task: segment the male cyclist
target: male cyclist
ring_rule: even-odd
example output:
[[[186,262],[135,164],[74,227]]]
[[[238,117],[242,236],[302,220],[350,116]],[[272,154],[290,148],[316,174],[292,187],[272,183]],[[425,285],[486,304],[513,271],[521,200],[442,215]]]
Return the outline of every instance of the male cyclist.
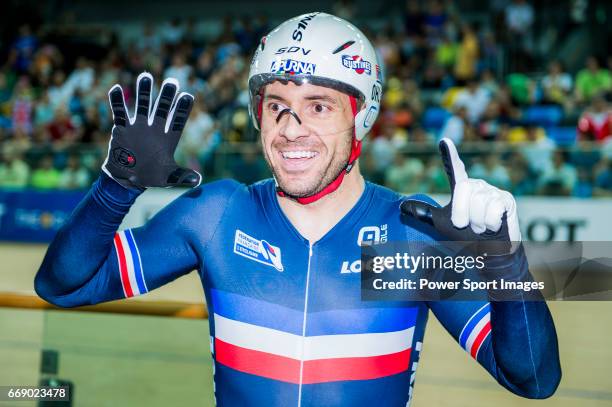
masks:
[[[451,180],[453,199],[448,209],[438,208],[426,196],[407,198],[363,180],[359,167],[360,143],[377,118],[382,89],[381,71],[374,49],[366,37],[353,24],[324,13],[311,13],[287,20],[261,40],[251,64],[249,77],[250,111],[254,126],[261,131],[262,150],[275,178],[247,186],[226,179],[201,186],[199,173],[178,167],[172,156],[193,102],[192,95],[178,94],[178,82],[167,78],[152,109],[152,76],[143,73],[138,77],[136,110],[130,118],[118,84],[109,93],[115,124],[102,175],[51,244],[34,283],[40,296],[64,308],[141,295],[196,269],[204,287],[209,314],[216,401],[220,406],[405,406],[409,404],[428,314],[430,309],[460,345],[503,386],[522,397],[545,398],[554,392],[560,380],[557,340],[552,319],[545,302],[403,302],[361,301],[359,266],[360,244],[410,240],[435,241],[442,233],[455,240],[468,230],[475,238],[502,233],[508,241],[521,241],[513,196],[481,181],[468,178],[452,142],[443,141],[442,150]],[[141,192],[148,187],[194,186],[140,228],[118,231],[119,224]],[[522,249],[514,251],[511,262],[493,270],[498,274],[526,271],[527,265]],[[401,217],[400,204],[408,216]]]

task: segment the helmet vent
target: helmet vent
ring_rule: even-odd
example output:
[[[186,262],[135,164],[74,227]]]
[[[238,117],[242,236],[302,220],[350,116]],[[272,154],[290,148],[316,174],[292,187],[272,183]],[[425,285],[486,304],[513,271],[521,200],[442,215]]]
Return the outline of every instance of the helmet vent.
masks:
[[[348,41],[341,45],[333,51],[333,54],[336,54],[346,49],[355,43],[355,41],[351,40],[352,41]]]

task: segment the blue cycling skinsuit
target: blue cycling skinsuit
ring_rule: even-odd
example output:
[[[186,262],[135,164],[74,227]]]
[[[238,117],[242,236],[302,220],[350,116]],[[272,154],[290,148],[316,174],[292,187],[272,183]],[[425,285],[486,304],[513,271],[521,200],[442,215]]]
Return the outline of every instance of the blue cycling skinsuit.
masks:
[[[118,232],[119,225],[138,195],[103,174],[51,244],[34,283],[37,291],[42,298],[65,308],[141,295],[196,269],[201,277],[209,312],[216,401],[219,406],[408,406],[430,309],[459,344],[503,386],[519,395],[531,398],[546,398],[554,392],[560,378],[557,342],[553,321],[545,302],[389,302],[361,301],[360,280],[360,241],[434,240],[434,232],[423,226],[400,222],[399,204],[405,197],[369,182],[358,202],[323,238],[312,244],[298,233],[281,210],[272,179],[247,186],[228,180],[209,183],[184,193],[143,226]]]

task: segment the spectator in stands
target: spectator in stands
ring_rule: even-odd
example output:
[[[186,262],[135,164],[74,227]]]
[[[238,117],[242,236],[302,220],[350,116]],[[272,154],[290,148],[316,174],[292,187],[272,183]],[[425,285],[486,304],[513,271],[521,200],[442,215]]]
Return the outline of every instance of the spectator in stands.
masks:
[[[416,144],[429,145],[433,146],[435,143],[435,137],[427,132],[424,128],[419,125],[414,126],[409,136],[409,141]]]
[[[552,166],[542,174],[540,178],[539,193],[544,195],[559,196],[570,196],[574,190],[577,180],[577,173],[576,168],[567,162],[567,153],[561,150],[556,150],[553,155]]]
[[[80,142],[88,144],[92,142],[94,137],[94,133],[102,129],[103,126],[100,115],[100,111],[94,106],[88,106],[85,112],[84,122],[81,127],[82,135]]]
[[[388,167],[392,165],[395,152],[395,149],[391,140],[392,135],[394,131],[394,125],[391,123],[385,123],[380,135],[381,136],[375,138],[369,145],[369,155],[371,155],[373,159],[373,166],[372,170],[379,178],[384,180],[384,174]]]
[[[467,24],[463,24],[461,30],[462,38],[457,51],[457,56],[454,71],[456,79],[462,82],[468,81],[472,79],[476,76],[478,59],[480,53],[478,39],[471,25]]]
[[[77,124],[78,125],[82,124],[85,118],[85,110],[83,102],[83,94],[81,90],[76,90],[72,95],[69,101],[68,106],[68,110],[70,115]]]
[[[385,181],[383,172],[377,171],[376,166],[375,160],[371,154],[369,153],[370,145],[364,145],[364,151],[360,159],[360,166],[363,170],[364,174],[368,174],[367,175],[368,180],[383,185]],[[367,148],[367,153],[365,151]]]
[[[604,68],[601,68],[598,59],[594,56],[590,56],[586,62],[586,67],[579,72],[576,78],[576,86],[575,90],[576,98],[580,103],[588,103],[592,97],[602,92],[609,92],[612,88],[612,77],[610,71]]]
[[[196,62],[195,70],[198,77],[204,80],[208,80],[209,76],[213,73],[214,67],[214,54],[211,46],[202,51],[199,55]]]
[[[450,138],[456,145],[460,145],[464,139],[466,133],[470,131],[470,125],[467,118],[467,107],[462,104],[456,104],[456,106],[453,110],[453,115],[447,119],[440,133],[440,138]]]
[[[235,177],[238,181],[248,185],[261,180],[268,172],[266,165],[261,152],[258,147],[252,144],[246,144],[241,148],[241,152],[231,165],[230,170],[231,176]]]
[[[221,35],[220,39],[220,43],[217,49],[216,56],[216,61],[219,66],[224,65],[228,59],[235,56],[240,55],[241,49],[234,36],[232,30],[232,18],[228,16],[225,20],[224,23],[225,26],[224,31]]]
[[[494,72],[490,69],[484,69],[481,73],[481,78],[480,85],[483,89],[487,91],[491,98],[496,98],[500,90],[500,85],[495,77]]]
[[[595,182],[595,186],[593,192],[593,196],[612,196],[612,159],[608,158],[606,162],[604,162],[604,168],[597,176]]]
[[[32,138],[24,130],[20,128],[16,128],[11,132],[9,132],[9,137],[4,144],[16,149],[18,151],[24,153],[29,149],[34,146]]]
[[[257,33],[253,24],[252,17],[248,15],[244,15],[240,20],[240,22],[237,27],[234,34],[243,54],[249,53],[253,49],[254,49],[260,39],[257,37]]]
[[[35,104],[34,124],[36,128],[46,126],[53,121],[54,115],[54,108],[50,100],[48,91],[44,91],[39,100]]]
[[[66,106],[59,106],[56,110],[54,120],[48,124],[47,128],[53,142],[64,141],[72,141],[76,140],[76,128],[72,121]]]
[[[525,139],[522,146],[521,151],[527,162],[531,171],[538,176],[546,172],[550,171],[552,167],[553,155],[556,147],[553,141],[547,137],[543,131],[542,133],[536,125],[528,125],[525,130]]]
[[[509,157],[507,166],[511,184],[511,188],[513,195],[518,196],[532,195],[535,193],[537,185],[537,175],[530,170],[529,165],[523,155],[518,152],[515,152]]]
[[[513,0],[507,5],[505,12],[505,20],[507,28],[512,34],[522,35],[531,30],[534,20],[534,11],[532,6],[525,0]]]
[[[189,118],[186,124],[175,154],[178,162],[184,165],[199,171],[206,167],[207,163],[212,159],[212,155],[220,142],[220,138],[215,121],[208,111],[204,100],[196,100]]]
[[[162,39],[159,32],[156,31],[152,22],[148,22],[144,25],[142,34],[137,38],[138,42],[136,44],[137,48],[142,52],[150,51],[157,54],[160,50],[162,45]]]
[[[175,17],[170,23],[165,25],[161,27],[160,35],[164,43],[171,45],[177,45],[182,41],[185,34],[185,27],[181,24],[181,20]]]
[[[333,11],[333,14],[341,18],[345,19],[349,21],[353,20],[356,12],[356,6],[352,0],[338,0],[334,2],[332,7]]]
[[[578,130],[581,141],[591,141],[604,142],[612,136],[612,110],[602,94],[594,96],[590,104],[580,117],[578,124]]]
[[[394,67],[399,65],[401,59],[400,56],[400,52],[398,44],[383,31],[381,29],[376,36],[374,41],[374,45],[378,54],[381,58],[383,62],[384,69],[389,70]]]
[[[417,84],[414,80],[404,80],[402,83],[404,95],[403,94],[403,99],[408,106],[410,111],[413,113],[415,117],[420,116],[423,111],[423,104],[422,97],[420,93],[419,88]]]
[[[52,83],[48,89],[48,93],[49,99],[52,104],[54,108],[65,104],[68,100],[69,96],[64,86],[65,78],[65,73],[61,70],[56,70],[52,76]]]
[[[500,105],[496,100],[492,100],[488,105],[477,128],[479,138],[486,141],[495,141],[501,133],[501,128],[503,124],[500,118]]]
[[[43,190],[54,189],[58,187],[60,182],[60,173],[53,165],[53,157],[50,155],[45,155],[40,161],[38,168],[33,171],[30,181],[30,186],[34,188]]]
[[[506,79],[506,82],[509,88],[512,99],[517,105],[522,106],[533,104],[537,101],[536,84],[534,80],[526,74],[522,72],[515,72],[508,75]]]
[[[498,66],[500,58],[500,47],[498,44],[494,34],[492,31],[487,30],[482,34],[481,47],[480,45],[481,53],[481,57],[479,61],[479,70],[483,72],[487,70],[491,70],[491,73],[497,71]]]
[[[0,159],[0,188],[5,188],[18,189],[25,188],[28,184],[30,169],[27,163],[23,160],[21,152],[18,149],[6,144],[2,150],[2,155]]]
[[[496,153],[491,153],[485,154],[483,159],[472,166],[469,171],[470,176],[475,178],[482,179],[491,184],[501,189],[508,190],[511,186],[511,181],[507,170],[502,164],[500,160],[500,154],[495,152]]]
[[[448,178],[443,168],[439,163],[439,157],[434,154],[429,159],[426,165],[424,187],[423,192],[428,193],[448,193],[450,187],[448,182]]]
[[[91,183],[90,174],[88,170],[82,165],[80,156],[76,154],[73,154],[68,157],[66,168],[61,172],[58,184],[58,187],[62,189],[84,189],[89,187]]]
[[[193,94],[196,99],[200,98],[204,98],[208,89],[207,83],[202,79],[197,76],[194,70],[191,70],[187,81],[184,89],[180,90]]]
[[[489,93],[481,86],[478,79],[473,78],[468,80],[466,88],[457,95],[454,103],[454,107],[464,107],[467,112],[467,118],[472,125],[477,125],[486,109],[491,99]]]
[[[179,81],[179,85],[181,89],[185,89],[188,85],[190,75],[192,70],[191,66],[187,64],[185,56],[181,53],[177,51],[172,58],[172,62],[171,66],[166,69],[164,73],[164,77],[171,77],[175,78]]]
[[[423,163],[420,159],[412,157],[407,157],[406,152],[396,151],[394,159],[393,165],[387,168],[385,172],[385,185],[392,189],[406,193],[416,193],[422,190],[423,178],[425,174],[425,168]]]
[[[541,84],[543,92],[543,98],[544,102],[549,103],[558,104],[565,107],[571,94],[573,84],[571,74],[564,72],[563,67],[560,61],[556,60],[550,63],[549,65],[547,74],[542,78]]]
[[[29,70],[31,75],[40,86],[45,87],[49,85],[53,71],[59,67],[63,62],[63,58],[57,46],[53,44],[44,44],[36,51],[32,65]]]
[[[79,57],[77,60],[75,69],[69,74],[63,86],[65,98],[69,100],[77,92],[90,92],[94,81],[95,73],[91,62],[83,57]]]
[[[18,73],[27,73],[30,68],[38,43],[37,37],[32,32],[31,28],[27,23],[19,27],[19,35],[12,45],[9,53],[8,60],[9,65],[14,67]]]
[[[435,92],[436,91],[447,88],[446,81],[446,72],[440,64],[439,66],[436,62],[432,61],[427,63],[423,69],[422,75],[420,79],[420,87],[425,91]]]
[[[13,84],[9,77],[11,76],[9,72],[0,70],[0,115],[2,115],[4,110],[4,106],[3,105],[10,101],[12,97],[13,89]]]
[[[577,179],[572,192],[572,196],[580,198],[588,198],[592,197],[593,193],[593,185],[591,173],[587,168],[583,167],[578,167],[577,174]]]
[[[498,91],[495,98],[497,103],[499,104],[500,112],[500,120],[505,123],[513,123],[518,122],[522,113],[518,106],[513,99],[511,93],[510,87],[506,84],[502,83],[499,87]]]
[[[430,0],[427,2],[428,6],[425,16],[425,30],[427,38],[427,43],[431,46],[436,46],[440,41],[444,34],[444,28],[448,18],[444,5],[441,0]]]
[[[509,58],[515,69],[525,69],[531,52],[532,44],[532,28],[534,20],[534,11],[532,6],[525,0],[512,0],[505,9],[505,21],[509,43],[509,49],[510,53]]]
[[[459,66],[457,57],[460,56],[464,58],[461,65],[461,69],[465,69],[465,57],[469,55],[465,51],[469,49],[464,46],[466,39],[460,46],[451,39],[449,35],[444,35],[441,40],[435,51],[435,62],[449,72],[454,67]]]
[[[403,15],[404,33],[409,37],[423,37],[425,30],[425,15],[423,14],[419,0],[406,0],[405,7]]]
[[[11,102],[12,104],[12,128],[16,130],[20,130],[28,134],[31,134],[33,127],[33,122],[32,115],[34,100],[34,93],[30,84],[30,80],[28,76],[23,75],[19,79],[15,86],[14,92],[14,96]]]

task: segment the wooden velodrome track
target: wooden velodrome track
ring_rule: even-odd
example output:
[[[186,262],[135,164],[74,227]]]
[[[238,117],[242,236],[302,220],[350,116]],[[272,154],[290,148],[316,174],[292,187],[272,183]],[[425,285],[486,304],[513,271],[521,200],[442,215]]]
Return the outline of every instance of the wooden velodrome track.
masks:
[[[0,386],[33,385],[38,382],[41,349],[56,349],[60,355],[59,377],[75,382],[74,406],[169,406],[213,405],[211,368],[206,321],[200,319],[206,312],[201,304],[202,292],[198,279],[193,273],[140,299],[109,304],[101,308],[104,313],[49,311],[37,310],[44,302],[32,298],[32,279],[44,253],[45,245],[4,245],[0,246],[0,294],[0,328]],[[521,399],[504,390],[461,349],[431,316],[416,381],[414,406],[475,406],[515,407],[522,406],[576,406],[595,407],[612,406],[612,302],[550,302],[558,331],[564,378],[556,394],[548,400],[536,401]],[[0,402],[0,406],[36,406],[34,402]],[[152,317],[145,314],[182,316],[187,318],[166,318]],[[139,315],[121,315],[116,312],[130,313]]]

